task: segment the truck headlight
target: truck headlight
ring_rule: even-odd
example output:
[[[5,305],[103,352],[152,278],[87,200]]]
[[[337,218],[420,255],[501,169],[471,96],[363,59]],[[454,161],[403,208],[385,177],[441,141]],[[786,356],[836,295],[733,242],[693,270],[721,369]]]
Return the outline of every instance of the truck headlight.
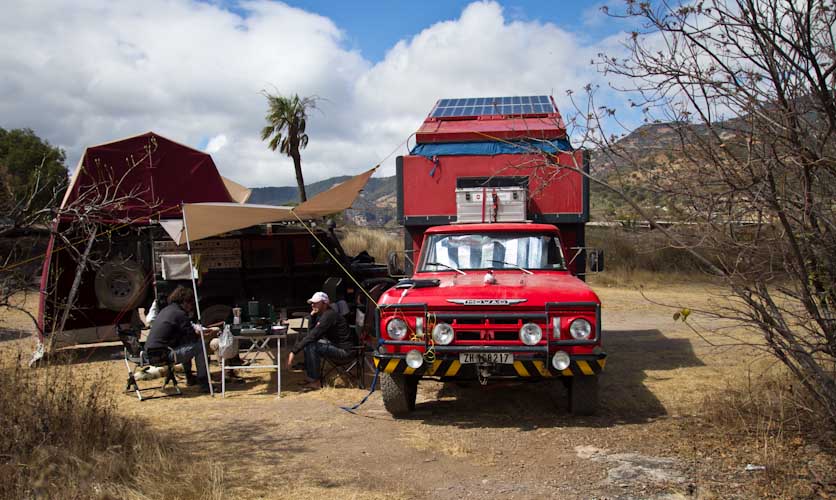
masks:
[[[409,367],[413,369],[417,369],[421,367],[423,363],[423,356],[421,352],[417,350],[413,349],[408,352],[406,356],[406,363]]]
[[[571,323],[570,328],[570,333],[573,338],[579,340],[584,340],[589,338],[591,334],[592,330],[591,325],[587,320],[583,319],[576,319]]]
[[[535,345],[541,341],[542,337],[542,331],[540,327],[536,324],[532,323],[527,323],[520,328],[519,335],[520,339],[524,344],[529,345]]]
[[[571,360],[570,356],[566,352],[562,351],[557,351],[554,355],[552,359],[552,365],[556,370],[561,371],[569,367]]]
[[[405,321],[399,318],[393,318],[387,323],[386,328],[387,333],[390,338],[394,340],[401,340],[405,338],[407,333],[407,325]]]
[[[438,323],[433,329],[432,334],[434,342],[440,345],[448,345],[453,341],[454,333],[453,327],[446,323]]]

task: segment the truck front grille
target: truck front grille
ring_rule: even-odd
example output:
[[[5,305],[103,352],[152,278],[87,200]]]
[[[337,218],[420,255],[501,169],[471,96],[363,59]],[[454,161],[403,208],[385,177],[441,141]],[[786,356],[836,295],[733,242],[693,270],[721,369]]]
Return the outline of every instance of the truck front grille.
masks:
[[[538,324],[543,329],[543,338],[547,339],[550,333],[546,315],[542,313],[527,312],[509,313],[485,313],[468,312],[464,313],[439,313],[435,315],[437,321],[442,321],[451,325],[455,333],[454,342],[463,345],[522,345],[519,336],[519,330],[524,324],[529,322]]]
[[[464,330],[460,331],[455,331],[455,339],[463,342],[466,341],[475,341],[479,342],[487,340],[506,341],[519,341],[519,336],[518,331],[513,332],[490,330],[473,331],[469,330]]]

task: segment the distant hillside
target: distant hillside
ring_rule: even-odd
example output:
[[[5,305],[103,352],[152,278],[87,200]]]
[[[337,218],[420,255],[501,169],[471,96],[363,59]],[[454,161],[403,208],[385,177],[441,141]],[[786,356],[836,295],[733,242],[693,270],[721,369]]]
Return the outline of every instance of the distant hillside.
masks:
[[[362,214],[371,225],[384,225],[393,221],[395,217],[396,203],[395,176],[388,177],[372,177],[358,199],[354,204],[352,215]],[[291,187],[274,187],[252,188],[252,193],[247,203],[274,205],[294,205],[299,203],[297,186]],[[338,176],[314,183],[306,185],[306,191],[309,198],[330,188],[337,184],[348,180],[351,176]]]
[[[272,187],[252,188],[252,193],[248,202],[255,204],[282,205],[298,204],[299,200],[297,186],[286,187]],[[371,177],[362,194],[363,198],[374,200],[381,197],[395,194],[395,177]],[[341,182],[348,180],[351,176],[338,176],[314,183],[306,185],[306,192],[309,198],[326,190]]]

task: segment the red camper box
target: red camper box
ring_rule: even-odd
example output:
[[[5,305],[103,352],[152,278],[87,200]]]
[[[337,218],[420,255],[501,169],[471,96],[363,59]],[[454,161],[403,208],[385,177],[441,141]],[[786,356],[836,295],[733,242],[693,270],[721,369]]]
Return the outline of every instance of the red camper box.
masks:
[[[528,194],[527,218],[533,222],[557,225],[569,254],[579,254],[572,260],[570,269],[577,275],[585,266],[585,254],[572,250],[585,246],[584,224],[589,220],[589,179],[576,171],[563,170],[557,175],[548,175],[555,168],[545,167],[542,153],[528,151],[537,149],[555,153],[559,165],[581,168],[588,172],[587,156],[583,150],[573,151],[568,142],[564,122],[550,96],[525,96],[521,97],[441,99],[416,133],[416,144],[411,154],[396,159],[398,216],[405,227],[405,249],[417,257],[425,230],[434,225],[455,223],[457,219],[456,189],[465,186],[484,186],[488,195],[490,187],[525,184]],[[485,199],[485,222],[490,222],[491,199]],[[525,99],[530,109],[536,112],[522,113]],[[407,272],[412,272],[407,258]]]

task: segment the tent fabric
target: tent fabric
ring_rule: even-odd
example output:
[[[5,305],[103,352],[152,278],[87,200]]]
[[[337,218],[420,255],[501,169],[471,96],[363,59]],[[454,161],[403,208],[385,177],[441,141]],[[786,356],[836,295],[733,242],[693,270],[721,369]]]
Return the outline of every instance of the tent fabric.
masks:
[[[238,203],[245,203],[250,197],[252,193],[252,190],[225,177],[221,176],[225,186],[231,198]]]
[[[573,151],[571,145],[567,139],[557,139],[548,141],[534,141],[530,140],[522,141],[505,142],[495,141],[436,143],[428,143],[418,144],[411,150],[410,154],[430,158],[437,156],[493,156],[503,154],[526,154],[544,152],[549,153],[568,152]]]
[[[187,225],[189,240],[194,241],[239,229],[265,223],[296,220],[289,207],[279,207],[267,205],[258,205],[231,203],[192,203],[183,205],[183,215]],[[183,228],[183,219],[175,219],[172,224],[163,224],[164,228],[176,243],[180,245],[186,242],[186,232]]]
[[[294,212],[302,218],[313,218],[320,217],[344,210],[350,208],[356,198],[368,182],[369,178],[373,175],[377,167],[349,179],[344,182],[334,186],[328,190],[318,194],[295,208]]]
[[[161,272],[163,280],[189,280],[193,278],[197,278],[197,270],[192,267],[188,254],[168,254],[161,256]]]
[[[187,241],[183,223],[184,218],[187,225],[189,241],[194,241],[235,230],[266,223],[293,221],[297,220],[297,216],[303,220],[316,218],[342,211],[350,208],[359,193],[365,186],[377,167],[375,167],[327,190],[294,208],[264,205],[229,203],[188,203],[183,205],[183,218],[160,222],[163,227],[175,243],[181,245]]]
[[[119,203],[111,203],[105,211],[113,218],[146,219],[179,217],[181,203],[210,202],[235,202],[236,198],[231,194],[219,173],[210,155],[163,137],[153,132],[143,134],[87,148],[75,171],[62,203],[62,210],[74,205],[100,204],[106,187],[109,199],[119,199]]]

